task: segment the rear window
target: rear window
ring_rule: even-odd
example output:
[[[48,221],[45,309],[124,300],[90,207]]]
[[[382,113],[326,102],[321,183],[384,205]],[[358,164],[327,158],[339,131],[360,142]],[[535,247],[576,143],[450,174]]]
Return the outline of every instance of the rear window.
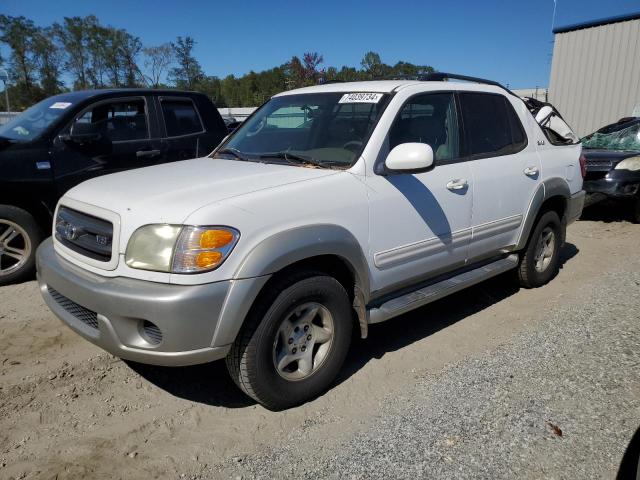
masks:
[[[191,100],[186,100],[162,99],[161,103],[162,107],[163,116],[168,137],[173,137],[203,132],[204,129],[195,106]]]
[[[526,136],[520,121],[512,107],[505,97],[501,95],[480,93],[460,93],[463,122],[469,144],[469,154],[476,156],[496,156],[516,153],[526,147]]]

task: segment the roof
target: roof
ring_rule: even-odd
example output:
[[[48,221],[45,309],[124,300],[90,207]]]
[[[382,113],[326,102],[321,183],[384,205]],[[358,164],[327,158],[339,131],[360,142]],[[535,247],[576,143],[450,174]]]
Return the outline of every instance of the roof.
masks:
[[[633,13],[605,18],[596,20],[559,27],[553,29],[553,34],[565,33],[578,30],[605,25],[622,22],[640,19],[640,12]]]
[[[370,81],[340,82],[317,85],[282,92],[274,96],[275,97],[297,94],[332,93],[369,92],[386,93],[390,93],[404,87],[420,85],[421,86],[430,86],[435,90],[442,89],[443,81],[401,80],[374,80]],[[493,92],[504,93],[503,89],[497,86],[471,82],[458,82],[446,81],[446,89],[455,90],[466,90],[489,91]]]
[[[79,90],[59,94],[54,97],[61,98],[77,101],[104,95],[120,94],[125,95],[166,94],[164,95],[192,95],[197,93],[182,90],[164,89],[136,88],[107,88],[105,89]]]

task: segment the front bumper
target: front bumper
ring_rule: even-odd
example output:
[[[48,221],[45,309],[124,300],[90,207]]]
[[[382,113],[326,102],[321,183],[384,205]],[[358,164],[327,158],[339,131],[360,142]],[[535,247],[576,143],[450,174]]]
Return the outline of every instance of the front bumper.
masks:
[[[594,180],[588,180],[583,183],[583,187],[587,193],[587,205],[607,198],[616,198],[618,199],[633,198],[637,196],[640,190],[640,175],[629,175],[625,176],[609,173],[605,178]]]
[[[37,252],[38,279],[44,300],[52,311],[73,330],[91,342],[118,357],[136,362],[168,366],[178,366],[202,363],[225,358],[231,345],[211,346],[232,281],[225,281],[193,286],[171,285],[124,278],[109,278],[100,276],[76,267],[56,254],[51,239],[42,244]],[[160,341],[156,330],[149,330],[147,321],[153,323],[160,332]]]

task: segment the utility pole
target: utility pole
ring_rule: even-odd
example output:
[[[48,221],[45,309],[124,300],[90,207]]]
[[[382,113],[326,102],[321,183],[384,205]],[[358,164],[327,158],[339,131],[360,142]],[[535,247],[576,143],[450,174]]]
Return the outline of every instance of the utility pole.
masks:
[[[9,100],[7,81],[8,81],[8,75],[6,71],[7,70],[0,69],[0,80],[2,80],[4,85],[5,94],[6,108],[8,113],[11,113],[11,110]]]

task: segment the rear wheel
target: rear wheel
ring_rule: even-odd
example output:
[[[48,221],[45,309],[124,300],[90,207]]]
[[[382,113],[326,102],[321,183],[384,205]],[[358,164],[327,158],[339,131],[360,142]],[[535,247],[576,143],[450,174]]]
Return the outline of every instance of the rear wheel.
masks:
[[[322,273],[306,271],[288,276],[270,286],[256,303],[226,360],[229,372],[235,382],[244,392],[269,409],[279,410],[300,404],[322,393],[335,378],[344,361],[350,344],[352,327],[351,308],[348,296],[344,288],[337,280]]]
[[[557,213],[549,210],[540,217],[529,239],[527,246],[521,254],[518,270],[519,283],[526,288],[533,288],[541,286],[547,283],[557,274],[559,267],[559,253],[563,236],[562,225]]]
[[[35,269],[35,251],[42,238],[42,234],[33,216],[25,210],[12,206],[0,205],[0,286],[24,280],[32,276]]]

